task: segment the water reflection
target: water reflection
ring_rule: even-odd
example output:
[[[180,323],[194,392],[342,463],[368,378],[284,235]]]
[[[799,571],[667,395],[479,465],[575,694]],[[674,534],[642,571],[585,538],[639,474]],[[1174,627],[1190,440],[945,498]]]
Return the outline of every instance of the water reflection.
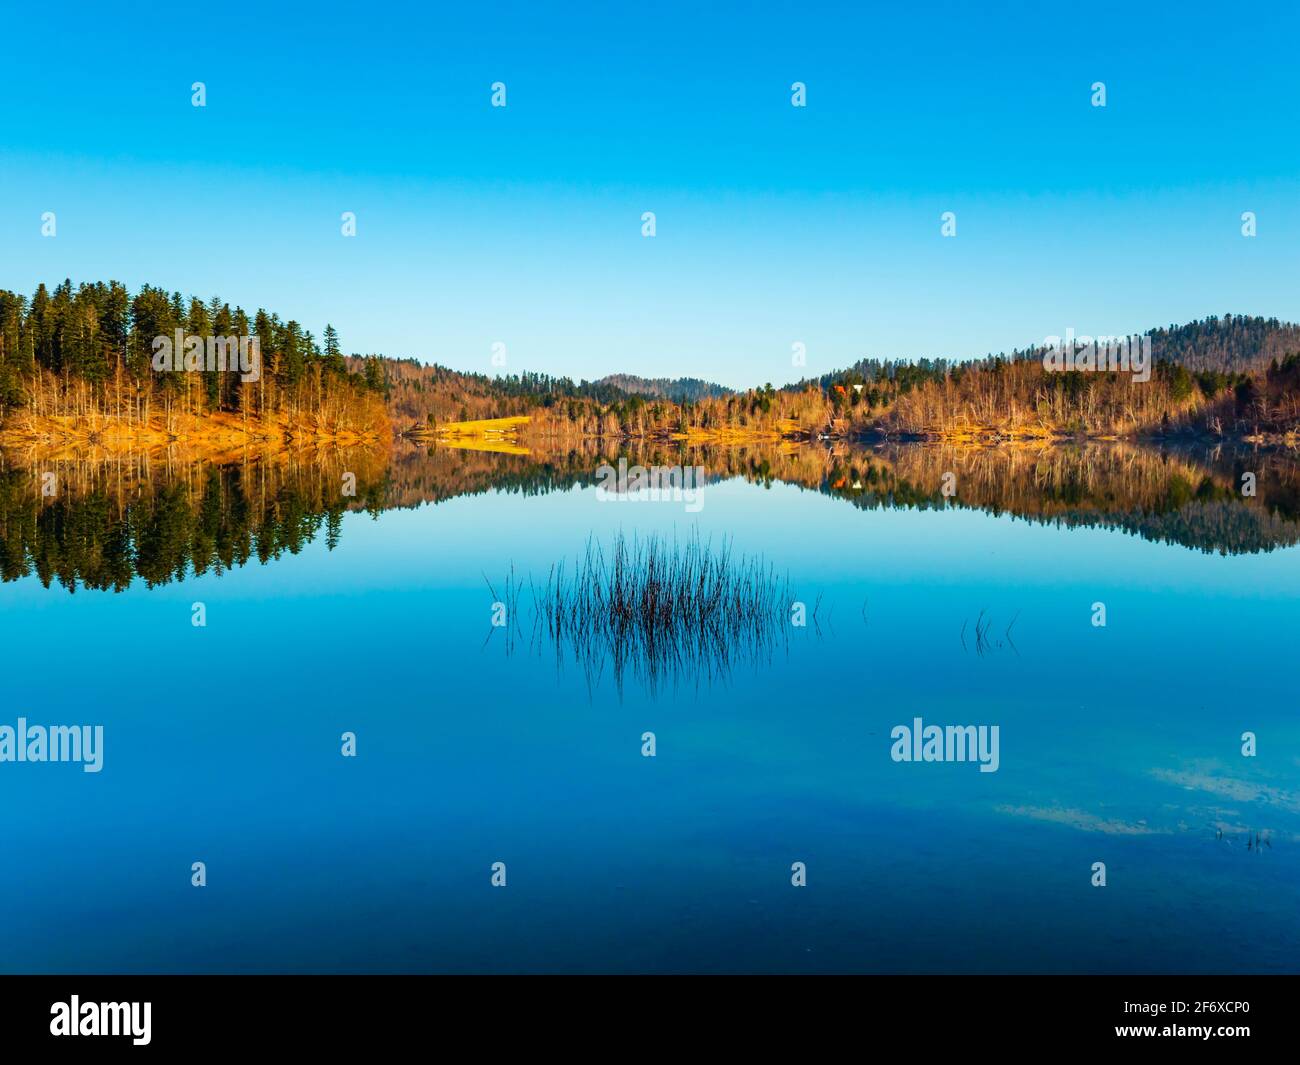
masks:
[[[528,496],[596,485],[598,466],[623,456],[640,465],[697,465],[706,471],[705,485],[737,477],[760,486],[782,481],[835,498],[860,509],[960,507],[1068,528],[1110,528],[1152,541],[1226,555],[1265,552],[1300,543],[1300,463],[1290,452],[1206,447],[1145,447],[1119,443],[973,449],[896,443],[872,448],[849,445],[688,446],[617,449],[589,443],[554,454],[503,454],[471,449],[401,445],[389,453],[360,450],[240,455],[215,462],[146,455],[102,458],[15,456],[0,457],[0,576],[8,582],[34,574],[46,586],[122,591],[138,576],[149,587],[294,553],[323,533],[328,547],[338,542],[342,515],[351,509],[378,513],[494,491]]]
[[[618,454],[593,446],[543,456],[400,447],[389,454],[238,455],[225,462],[14,456],[0,468],[0,543],[4,551],[5,642],[15,662],[47,662],[51,648],[75,648],[70,667],[13,670],[10,719],[104,723],[109,743],[104,773],[0,772],[16,863],[0,882],[0,904],[29,916],[6,946],[10,969],[186,971],[201,956],[219,970],[392,971],[438,969],[705,971],[720,964],[741,971],[1293,971],[1300,943],[1293,887],[1300,873],[1300,801],[1291,656],[1300,574],[1284,546],[1295,541],[1295,468],[1284,454],[1118,446],[969,451],[919,447],[662,448],[628,455],[643,464],[704,466],[706,508],[597,504],[596,468]],[[566,626],[563,650],[533,605],[554,565],[623,534],[686,539],[696,531],[715,550],[732,537],[737,560],[763,555],[809,612],[804,630],[783,622],[751,662],[744,628],[713,641],[667,625]],[[1000,726],[1000,770],[891,761],[891,729],[913,720]],[[221,865],[229,905],[193,908],[186,871],[198,845]],[[473,870],[509,860],[523,903],[510,915]],[[1203,929],[1230,928],[1243,912],[1271,934],[1249,948]],[[817,876],[815,896],[790,890],[788,869],[798,856]],[[219,604],[216,629],[191,626],[190,599]],[[488,627],[493,602],[507,602],[515,629]],[[571,877],[594,852],[610,875]],[[344,731],[360,736],[360,758],[339,757]],[[1092,862],[1106,862],[1112,887],[1089,885]],[[1095,600],[1111,608],[1109,628],[1089,623]],[[303,903],[304,868],[326,886]],[[1241,473],[1256,472],[1258,495],[1240,496]],[[1243,757],[1245,731],[1259,738],[1259,757]],[[642,757],[645,732],[658,738],[657,758]],[[363,918],[338,931],[360,898]]]
[[[144,455],[97,462],[66,458],[5,464],[0,470],[0,574],[6,582],[34,575],[45,587],[123,591],[138,578],[151,588],[210,572],[221,573],[255,559],[264,564],[300,551],[323,531],[329,547],[339,542],[342,515],[349,509],[383,510],[385,494],[385,468],[381,457],[363,453],[260,457],[227,464],[161,462]],[[344,495],[344,473],[355,474],[355,495]]]

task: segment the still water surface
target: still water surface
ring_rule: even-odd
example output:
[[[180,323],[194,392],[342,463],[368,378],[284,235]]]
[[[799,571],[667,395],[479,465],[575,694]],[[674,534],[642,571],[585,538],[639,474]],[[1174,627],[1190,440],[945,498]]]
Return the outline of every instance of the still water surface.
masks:
[[[366,511],[328,495],[335,467],[209,474],[70,470],[66,500],[42,502],[20,463],[5,471],[0,625],[9,678],[0,723],[103,724],[104,768],[0,763],[4,848],[0,877],[3,971],[967,972],[1294,971],[1300,968],[1300,735],[1295,676],[1300,575],[1291,466],[1272,458],[1256,501],[1233,497],[1244,456],[1137,455],[1115,451],[995,458],[900,451],[707,455],[704,504],[600,502],[588,458],[406,453],[360,479]],[[526,589],[516,637],[491,626],[493,594],[511,567],[526,580],[618,533],[728,541],[736,556],[762,557],[818,615],[756,655],[740,654],[708,675],[594,661],[533,641]],[[919,717],[927,724],[999,725],[1000,767],[891,761],[890,729]],[[957,465],[957,497],[939,495],[938,474]],[[208,886],[190,886],[192,862],[206,862]],[[356,733],[358,757],[340,757],[343,732]],[[490,886],[490,865],[506,862],[507,887]],[[806,862],[807,888],[791,886],[791,863]],[[641,756],[643,732],[656,733],[657,757]],[[1241,756],[1244,731],[1257,735],[1257,757]],[[206,604],[207,626],[191,625],[193,602]],[[1093,863],[1105,862],[1107,886],[1092,887]]]

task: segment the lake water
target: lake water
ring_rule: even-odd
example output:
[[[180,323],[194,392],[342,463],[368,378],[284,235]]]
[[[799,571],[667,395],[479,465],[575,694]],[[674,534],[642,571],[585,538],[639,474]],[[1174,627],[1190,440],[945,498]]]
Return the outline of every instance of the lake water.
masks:
[[[391,457],[249,462],[222,470],[166,462],[8,459],[0,483],[0,632],[9,662],[2,724],[97,724],[105,729],[101,772],[70,764],[0,763],[2,970],[14,972],[1268,972],[1300,970],[1300,729],[1293,658],[1300,630],[1300,466],[1278,455],[1094,448],[964,453],[917,447],[853,448],[696,451],[709,479],[698,502],[609,500],[596,486],[594,452],[547,457],[403,448]],[[536,631],[527,582],[620,533],[706,543],[770,565],[808,610],[804,627],[783,619],[766,643],[668,665],[554,645]],[[913,723],[999,726],[998,771],[967,762],[895,762],[890,730]],[[526,585],[511,625],[493,627],[493,604],[512,567]],[[357,496],[340,495],[340,472],[357,472]],[[1241,473],[1257,473],[1257,495],[1241,497]],[[56,494],[41,496],[41,473],[57,472]],[[207,886],[191,886],[193,862],[206,863]],[[356,757],[341,756],[343,733],[356,734]],[[490,883],[495,862],[506,863],[506,886]]]

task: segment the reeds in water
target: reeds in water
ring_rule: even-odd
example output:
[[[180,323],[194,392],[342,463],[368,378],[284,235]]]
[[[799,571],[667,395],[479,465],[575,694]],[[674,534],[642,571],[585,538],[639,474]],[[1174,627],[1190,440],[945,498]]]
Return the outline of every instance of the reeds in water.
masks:
[[[686,540],[618,535],[607,548],[591,538],[570,567],[562,562],[551,569],[544,584],[531,586],[535,607],[535,636],[548,638],[561,658],[567,650],[582,663],[592,681],[609,665],[621,690],[623,676],[628,667],[652,690],[666,677],[715,678],[727,674],[736,658],[755,659],[766,656],[785,635],[792,599],[788,578],[779,577],[761,557],[736,556],[729,540],[716,546],[695,534]]]

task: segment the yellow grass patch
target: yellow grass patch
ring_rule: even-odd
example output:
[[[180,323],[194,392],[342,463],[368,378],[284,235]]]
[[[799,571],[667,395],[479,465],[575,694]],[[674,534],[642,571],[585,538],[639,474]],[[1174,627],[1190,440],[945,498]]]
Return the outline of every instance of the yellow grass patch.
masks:
[[[367,429],[352,429],[323,424],[309,417],[293,419],[275,413],[259,419],[226,412],[175,416],[169,421],[157,413],[146,423],[132,423],[104,416],[33,416],[25,412],[9,417],[0,428],[0,447],[39,447],[47,450],[96,448],[110,454],[158,447],[181,446],[212,453],[253,445],[324,444],[345,446],[387,444],[391,436],[386,423]]]
[[[442,423],[437,425],[434,430],[438,436],[471,437],[487,437],[507,435],[516,433],[531,420],[529,416],[512,416],[502,418]]]

